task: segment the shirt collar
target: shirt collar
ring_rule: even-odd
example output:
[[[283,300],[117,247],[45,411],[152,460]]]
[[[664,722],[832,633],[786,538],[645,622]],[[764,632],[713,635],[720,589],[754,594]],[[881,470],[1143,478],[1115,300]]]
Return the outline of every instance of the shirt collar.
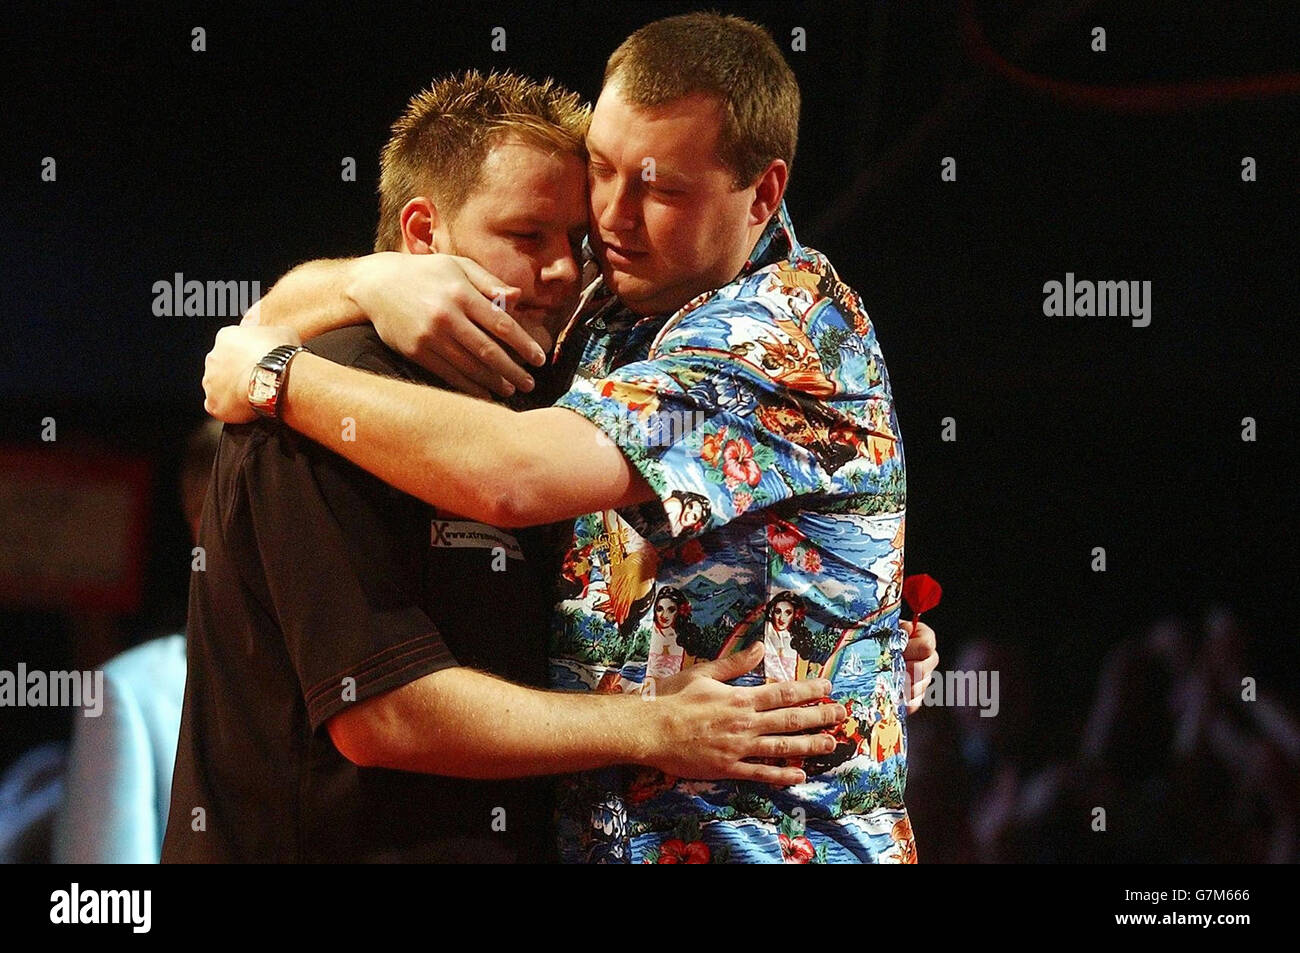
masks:
[[[790,258],[802,248],[798,243],[784,199],[775,214],[770,218],[764,231],[756,243],[738,277],[744,277],[759,269]]]
[[[586,288],[572,317],[557,339],[553,357],[557,356],[565,339],[579,321],[596,330],[620,333],[632,327],[645,323],[662,321],[670,315],[662,314],[645,316],[637,315],[612,296],[605,284],[603,277],[597,276]],[[736,279],[745,277],[759,269],[790,258],[801,249],[795,234],[784,199],[775,214],[771,217]]]

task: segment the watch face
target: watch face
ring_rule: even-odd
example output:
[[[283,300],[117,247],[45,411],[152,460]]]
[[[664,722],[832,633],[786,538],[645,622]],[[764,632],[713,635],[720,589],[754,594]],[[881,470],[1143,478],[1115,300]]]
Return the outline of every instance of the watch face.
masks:
[[[250,402],[265,404],[276,395],[276,376],[274,372],[258,366],[254,373],[249,395]]]

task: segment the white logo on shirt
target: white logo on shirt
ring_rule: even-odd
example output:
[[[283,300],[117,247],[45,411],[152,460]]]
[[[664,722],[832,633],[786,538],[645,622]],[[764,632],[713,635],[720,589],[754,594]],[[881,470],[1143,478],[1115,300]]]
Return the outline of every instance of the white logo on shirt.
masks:
[[[452,521],[435,519],[431,521],[431,547],[448,548],[491,548],[502,547],[509,558],[522,560],[524,556],[516,538],[512,535],[495,527],[468,520]]]

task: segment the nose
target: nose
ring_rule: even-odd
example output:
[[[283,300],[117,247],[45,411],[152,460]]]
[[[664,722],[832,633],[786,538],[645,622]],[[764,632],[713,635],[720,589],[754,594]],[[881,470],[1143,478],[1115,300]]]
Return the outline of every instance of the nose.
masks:
[[[562,238],[560,242],[561,248],[542,269],[539,276],[543,284],[557,286],[561,297],[566,296],[577,290],[581,274],[581,269],[567,240]]]
[[[624,176],[619,176],[616,180],[606,183],[596,183],[592,188],[592,204],[599,210],[598,223],[601,230],[610,233],[625,233],[635,229],[637,218],[633,190],[634,184]]]

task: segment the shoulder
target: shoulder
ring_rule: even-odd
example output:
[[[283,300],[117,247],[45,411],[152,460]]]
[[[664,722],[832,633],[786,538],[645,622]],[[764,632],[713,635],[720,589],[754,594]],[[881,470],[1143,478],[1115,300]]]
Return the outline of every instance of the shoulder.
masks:
[[[867,392],[881,383],[883,363],[872,326],[857,293],[841,280],[825,256],[805,247],[789,258],[767,265],[689,303],[667,322],[655,340],[651,356],[724,359],[734,369],[816,396]]]
[[[840,281],[822,255],[803,248],[797,258],[786,259],[741,276],[724,287],[700,296],[673,315],[660,331],[652,347],[651,357],[679,354],[716,354],[767,377],[792,363],[805,364],[819,360],[823,348],[834,345],[836,336],[868,337],[871,329],[855,293]]]
[[[806,326],[815,315],[825,321],[824,311],[832,310],[842,323],[851,323],[862,307],[857,294],[839,278],[829,261],[820,253],[810,249],[801,249],[799,255],[761,268],[739,277],[723,287],[699,296],[673,315],[660,332],[659,341],[666,341],[686,335],[700,337],[732,330],[757,334],[767,328],[787,333]]]

